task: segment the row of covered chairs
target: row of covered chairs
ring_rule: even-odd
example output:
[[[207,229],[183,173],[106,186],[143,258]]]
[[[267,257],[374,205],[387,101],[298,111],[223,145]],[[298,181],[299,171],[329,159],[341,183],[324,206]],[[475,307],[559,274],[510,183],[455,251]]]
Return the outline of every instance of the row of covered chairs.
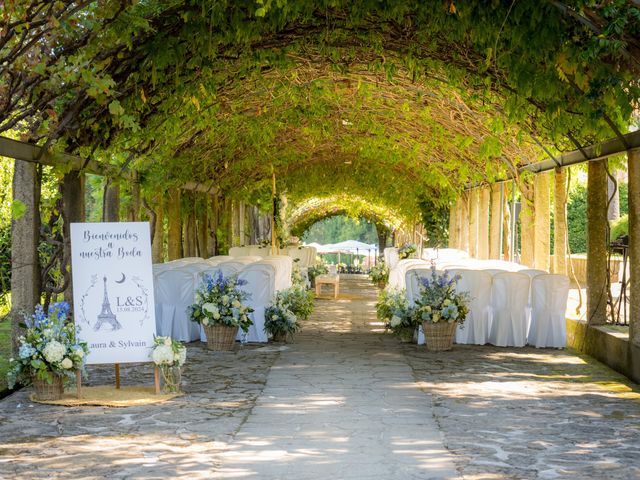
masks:
[[[566,347],[566,328],[565,315],[569,290],[569,280],[567,276],[550,274],[541,270],[526,269],[518,272],[476,270],[453,268],[447,270],[451,276],[457,275],[460,277],[456,285],[457,291],[470,293],[470,310],[464,325],[456,330],[455,343],[521,347],[528,344],[538,347],[549,347],[562,348]],[[431,269],[412,269],[406,273],[407,296],[413,304],[420,293],[420,277],[431,276]]]
[[[196,290],[201,284],[205,274],[216,275],[220,272],[226,277],[237,274],[239,279],[245,280],[246,284],[239,287],[251,295],[246,303],[255,310],[251,315],[254,324],[246,335],[239,331],[239,339],[254,342],[266,342],[267,338],[264,330],[264,311],[276,292],[291,287],[292,258],[287,256],[255,257],[251,256],[237,257],[218,256],[207,260],[201,259],[183,259],[154,266],[155,303],[157,331],[159,335],[169,335],[181,341],[207,340],[204,331],[198,324],[189,320],[188,307],[194,303]]]
[[[305,268],[315,265],[316,261],[317,251],[316,247],[306,246],[293,246],[285,248],[279,250],[279,254],[292,257],[293,261],[296,261],[300,267]],[[252,256],[267,257],[272,256],[271,251],[271,246],[255,245],[247,245],[249,246],[235,247],[231,247],[229,250],[229,255],[233,258]]]

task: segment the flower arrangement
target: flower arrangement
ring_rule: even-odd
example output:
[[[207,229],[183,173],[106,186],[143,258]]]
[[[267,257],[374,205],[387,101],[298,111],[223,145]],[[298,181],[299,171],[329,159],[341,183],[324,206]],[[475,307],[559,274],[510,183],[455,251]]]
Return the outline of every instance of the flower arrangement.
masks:
[[[470,295],[466,292],[456,292],[456,282],[461,277],[457,276],[450,278],[447,272],[440,274],[436,272],[435,267],[432,267],[431,277],[420,277],[420,295],[416,300],[415,314],[418,322],[423,322],[435,324],[441,322],[454,323],[463,324],[469,309]]]
[[[265,331],[275,336],[285,337],[295,333],[300,329],[299,321],[308,319],[312,312],[314,307],[313,300],[313,293],[305,289],[299,285],[294,285],[293,287],[277,292],[273,301],[267,308],[265,312]]]
[[[413,307],[410,306],[404,289],[388,289],[380,292],[376,306],[377,315],[378,319],[385,322],[385,326],[395,334],[408,341],[413,338],[413,334],[418,324],[414,314]]]
[[[328,274],[329,270],[326,264],[322,263],[319,263],[315,265],[308,267],[308,275],[311,286],[314,286],[315,282],[315,278],[320,275]]]
[[[59,378],[63,385],[71,380],[75,371],[80,370],[84,372],[85,359],[89,351],[86,343],[78,341],[76,328],[73,322],[69,318],[69,304],[61,302],[50,306],[46,315],[42,306],[37,304],[33,315],[25,317],[24,327],[26,331],[19,339],[18,358],[10,358],[10,369],[8,375],[8,387],[13,388],[17,382],[27,386],[37,381],[44,381],[51,385]]]
[[[164,388],[167,393],[176,393],[180,391],[181,377],[181,368],[184,364],[186,360],[186,347],[180,342],[175,340],[170,337],[155,336],[151,354],[152,361],[160,368],[164,382]]]
[[[389,274],[389,268],[382,260],[372,267],[370,271],[369,276],[373,283],[377,284],[382,287],[388,282]]]
[[[244,280],[238,280],[236,275],[225,278],[220,270],[215,276],[206,274],[201,285],[197,290],[195,296],[195,303],[189,307],[191,320],[204,326],[223,325],[234,327],[240,327],[245,333],[253,323],[248,315],[254,310],[242,303],[249,298],[249,294],[236,287],[246,284]]]
[[[414,244],[408,243],[404,243],[398,250],[399,257],[400,259],[404,259],[408,258],[413,254],[417,252],[417,246]]]

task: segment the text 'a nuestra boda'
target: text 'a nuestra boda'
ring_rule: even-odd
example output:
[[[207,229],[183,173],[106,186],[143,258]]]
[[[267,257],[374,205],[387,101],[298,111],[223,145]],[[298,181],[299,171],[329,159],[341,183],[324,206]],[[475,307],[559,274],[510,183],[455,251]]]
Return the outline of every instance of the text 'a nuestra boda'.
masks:
[[[135,247],[130,248],[118,247],[116,250],[103,247],[97,247],[92,250],[80,251],[79,256],[84,259],[93,259],[97,260],[102,259],[117,259],[119,260],[135,258],[142,258],[143,252],[139,249]]]

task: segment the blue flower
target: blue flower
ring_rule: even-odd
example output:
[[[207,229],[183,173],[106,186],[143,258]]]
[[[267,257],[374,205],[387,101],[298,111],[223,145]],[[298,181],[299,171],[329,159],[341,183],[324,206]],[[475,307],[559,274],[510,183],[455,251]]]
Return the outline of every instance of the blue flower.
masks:
[[[27,344],[22,344],[19,349],[19,356],[21,359],[25,359],[30,358],[34,353],[35,355],[36,351],[31,345]]]

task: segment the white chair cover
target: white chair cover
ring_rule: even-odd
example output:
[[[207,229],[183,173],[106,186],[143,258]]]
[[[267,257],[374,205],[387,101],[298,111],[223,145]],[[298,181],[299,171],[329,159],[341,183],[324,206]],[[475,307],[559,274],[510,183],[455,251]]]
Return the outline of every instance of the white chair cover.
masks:
[[[400,259],[399,256],[398,249],[394,247],[386,247],[383,252],[386,265],[387,265],[390,270],[395,268]]]
[[[298,264],[299,267],[308,267],[308,260],[309,256],[308,251],[305,247],[289,247],[287,251],[287,255],[291,257],[294,262]]]
[[[423,259],[429,261],[433,260],[438,261],[455,261],[468,258],[469,256],[467,252],[462,250],[451,248],[445,248],[437,249],[431,248],[423,249],[422,256]]]
[[[251,295],[245,303],[254,309],[254,313],[250,314],[253,323],[246,335],[241,329],[238,333],[238,340],[250,342],[268,342],[268,337],[264,330],[265,318],[265,309],[273,298],[275,290],[275,269],[273,265],[265,264],[254,264],[245,267],[238,275],[238,280],[246,280],[248,284],[238,287]]]
[[[396,267],[390,270],[388,284],[390,288],[406,288],[405,277],[407,271],[411,268],[430,268],[430,264],[424,260],[420,259],[404,259],[398,261]]]
[[[515,272],[523,270],[528,268],[526,266],[515,262],[506,261],[502,260],[492,260],[478,260],[478,268],[483,269],[499,269],[512,272]]]
[[[258,261],[262,260],[262,257],[251,255],[246,255],[248,256],[243,256],[235,258],[231,261],[241,263],[244,265],[249,265]]]
[[[463,325],[457,327],[455,339],[456,343],[463,344],[471,344],[482,345],[486,344],[488,340],[491,322],[491,294],[492,278],[490,274],[484,271],[476,270],[454,269],[449,271],[451,276],[459,275],[460,277],[456,285],[456,292],[468,292],[470,296],[469,312]]]
[[[306,247],[305,248],[308,256],[307,263],[307,267],[316,265],[317,251],[317,247],[308,246]]]
[[[248,255],[254,256],[258,256],[263,258],[269,256],[271,253],[271,247],[270,245],[264,246],[256,245],[252,245],[249,247],[249,251]]]
[[[291,278],[293,262],[291,257],[283,255],[264,257],[259,263],[265,263],[273,265],[275,269],[275,292],[291,287],[292,283]]]
[[[522,269],[524,270],[519,270],[519,274],[520,273],[526,274],[532,279],[539,275],[544,275],[549,273],[545,271],[537,269]]]
[[[233,260],[229,261],[222,262],[208,269],[203,273],[209,273],[215,271],[221,271],[225,277],[237,274],[239,271],[245,267],[244,263]]]
[[[225,261],[229,261],[234,259],[235,258],[229,255],[217,255],[219,256],[214,256],[209,258],[207,261],[212,264],[217,264]]]
[[[545,347],[564,348],[566,344],[566,310],[570,284],[569,278],[563,275],[549,274],[544,274],[533,277],[531,285],[531,325],[528,338],[528,343],[538,348]]]
[[[188,271],[176,269],[162,272],[155,277],[155,296],[156,328],[159,336],[172,336],[175,340],[190,342],[196,340],[199,336],[199,327],[197,323],[191,321],[188,314],[188,308],[194,301],[194,274]]]
[[[481,271],[483,271],[490,274],[492,277],[498,274],[507,273],[511,273],[507,271],[502,269],[484,269]]]
[[[196,263],[195,262],[182,265],[173,269],[174,270],[185,271],[191,273],[192,275],[196,275],[201,272],[211,268],[210,262],[205,261]],[[195,281],[195,276],[194,279]]]
[[[527,340],[529,312],[528,306],[530,279],[528,275],[515,272],[497,273],[493,276],[492,291],[492,319],[489,337],[489,343],[498,346],[512,346],[521,347],[525,345]]]

